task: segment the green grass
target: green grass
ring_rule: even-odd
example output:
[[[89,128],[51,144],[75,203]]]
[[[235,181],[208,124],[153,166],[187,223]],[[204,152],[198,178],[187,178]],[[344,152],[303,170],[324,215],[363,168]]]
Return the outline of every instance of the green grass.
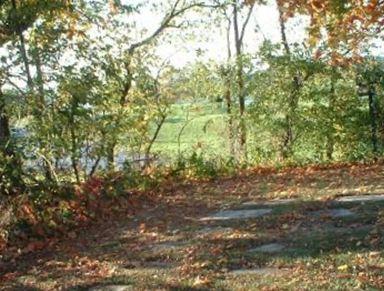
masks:
[[[224,157],[228,156],[228,143],[226,121],[226,116],[224,110],[220,108],[220,104],[210,103],[200,103],[195,105],[185,104],[176,104],[172,106],[169,116],[166,120],[153,147],[153,151],[168,159],[175,160],[178,156],[179,150],[184,156],[189,156],[195,151],[201,151],[206,155],[212,158],[216,156]],[[183,127],[185,127],[180,137],[180,149],[179,146],[178,137]]]
[[[170,109],[168,116],[152,148],[152,152],[163,158],[166,162],[174,162],[181,155],[185,158],[190,157],[193,152],[201,153],[206,160],[222,160],[227,161],[231,158],[229,148],[228,117],[224,103],[197,101],[195,103],[173,104]],[[282,131],[276,133],[276,129],[266,128],[256,123],[249,114],[246,118],[247,132],[247,142],[248,162],[251,164],[268,164],[276,162],[281,141]],[[295,161],[305,161],[313,159],[318,154],[312,144],[305,143],[295,155]],[[238,116],[234,116],[234,135],[237,140],[236,124],[238,120]],[[239,148],[235,139],[234,143],[235,149]],[[181,131],[180,140],[178,138]],[[234,113],[236,109],[234,106]]]
[[[181,155],[185,158],[190,157],[193,152],[202,153],[204,158],[208,160],[214,160],[218,158],[229,161],[230,155],[229,151],[228,122],[225,105],[221,103],[204,101],[196,101],[193,103],[173,104],[170,109],[169,114],[152,148],[152,152],[157,154],[167,162],[174,162]],[[261,164],[278,165],[282,141],[284,136],[284,127],[282,121],[275,116],[268,116],[267,123],[260,123],[249,106],[245,119],[247,130],[247,142],[248,164]],[[300,165],[315,163],[329,162],[326,157],[326,141],[324,134],[320,135],[315,130],[305,127],[304,132],[298,127],[303,125],[301,120],[295,129],[295,133],[301,132],[293,146],[293,152],[290,158],[284,162]],[[354,151],[360,151],[360,157],[369,157],[369,145],[365,145],[365,150],[359,148],[357,144],[351,144],[351,148],[346,151],[343,143],[335,145],[334,160],[340,161],[360,159],[350,154]],[[235,103],[233,109],[234,115],[234,129],[239,120]],[[183,128],[179,145],[178,135]],[[235,139],[239,135],[235,132]],[[239,147],[235,145],[235,149]]]

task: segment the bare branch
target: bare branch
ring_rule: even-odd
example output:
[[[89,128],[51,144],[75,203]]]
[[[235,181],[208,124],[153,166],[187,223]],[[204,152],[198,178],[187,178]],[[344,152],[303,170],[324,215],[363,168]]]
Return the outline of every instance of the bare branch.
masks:
[[[24,97],[26,96],[26,93],[17,85],[7,76],[5,77],[8,83],[13,87]]]
[[[230,32],[232,24],[232,22],[230,18],[229,17],[227,18],[228,26],[226,28],[226,33],[227,49],[227,58],[228,62],[229,62],[232,56],[231,45],[230,36]]]
[[[282,8],[280,7],[278,3],[277,2],[278,7],[279,17],[280,28],[281,36],[284,48],[287,54],[288,55],[290,56],[291,54],[289,45],[286,34],[286,29],[285,22],[283,16]]]
[[[172,27],[178,27],[171,24],[172,20],[183,14],[189,10],[196,8],[217,8],[222,7],[222,4],[212,5],[206,4],[203,2],[198,2],[190,4],[182,8],[177,8],[181,0],[176,0],[170,12],[166,15],[158,28],[150,35],[142,40],[131,45],[128,51],[131,55],[136,49],[149,43],[166,29]]]
[[[241,31],[240,37],[240,41],[242,44],[244,36],[245,35],[245,31],[250,19],[252,13],[255,6],[255,2],[253,2],[249,8],[247,15],[247,16],[244,23],[243,24]]]

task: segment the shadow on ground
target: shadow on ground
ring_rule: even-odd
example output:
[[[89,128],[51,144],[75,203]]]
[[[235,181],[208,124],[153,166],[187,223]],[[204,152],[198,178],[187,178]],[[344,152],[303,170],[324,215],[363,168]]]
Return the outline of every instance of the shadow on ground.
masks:
[[[277,173],[266,176],[253,175],[193,185],[186,185],[177,189],[164,189],[170,193],[159,200],[157,205],[146,209],[134,217],[106,223],[83,231],[77,238],[64,241],[55,247],[27,255],[14,262],[4,263],[2,273],[7,279],[0,283],[1,288],[7,290],[85,290],[112,285],[123,285],[134,290],[187,290],[232,289],[218,284],[232,271],[259,268],[279,268],[296,269],[303,264],[308,264],[306,272],[313,275],[318,270],[332,276],[337,273],[337,268],[354,259],[356,254],[361,254],[368,265],[376,266],[384,275],[384,265],[381,265],[384,233],[379,220],[384,207],[384,201],[366,202],[338,202],[330,198],[339,196],[338,188],[345,188],[344,195],[356,187],[356,182],[367,186],[370,180],[353,179],[354,175],[351,169],[342,174],[346,181],[330,177],[335,173],[322,178],[312,172],[305,176],[298,176],[293,173],[283,176]],[[199,220],[223,209],[239,210],[244,209],[271,209],[271,212],[256,218],[221,220]],[[271,244],[283,246],[277,251],[254,251],[259,247]],[[268,203],[275,197],[290,198],[295,196],[299,199],[280,203]],[[307,185],[299,185],[306,194],[301,196],[298,190],[293,194],[289,191],[306,179]],[[285,194],[277,195],[280,185],[288,184]],[[330,213],[336,209],[343,209],[342,215],[334,217]],[[323,270],[322,264],[332,264],[332,271]],[[379,193],[380,185],[374,184],[375,194]],[[368,194],[365,190],[352,194]],[[349,188],[343,185],[353,180]],[[243,204],[252,199],[254,204]],[[371,258],[364,258],[368,253]],[[375,265],[368,260],[374,260]]]

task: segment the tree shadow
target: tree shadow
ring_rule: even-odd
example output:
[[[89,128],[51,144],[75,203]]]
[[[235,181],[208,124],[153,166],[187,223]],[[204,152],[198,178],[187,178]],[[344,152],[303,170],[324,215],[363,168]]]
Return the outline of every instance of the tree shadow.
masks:
[[[102,280],[96,283],[90,284],[79,285],[66,289],[62,290],[69,291],[81,291],[85,290],[104,291],[131,290],[157,290],[180,291],[207,291],[213,289],[203,287],[199,287],[187,286],[181,284],[175,283],[168,283],[163,280],[156,280],[156,286],[150,285],[139,288],[135,284],[135,282],[131,282],[131,284],[127,284],[127,280],[126,277],[114,277],[112,282],[108,279]],[[122,289],[118,289],[119,286]]]
[[[87,230],[78,238],[65,242],[65,245],[73,247],[68,251],[64,249],[48,249],[26,255],[8,268],[5,272],[17,271],[22,275],[33,275],[32,268],[46,271],[35,275],[38,281],[50,280],[61,283],[64,290],[86,290],[111,284],[127,284],[139,289],[143,282],[132,280],[126,276],[112,275],[111,279],[105,274],[100,275],[90,283],[76,283],[66,282],[68,278],[82,279],[85,273],[80,261],[85,258],[91,262],[96,261],[113,264],[119,268],[143,270],[164,270],[160,263],[169,263],[173,265],[167,271],[170,277],[178,273],[174,268],[186,263],[181,260],[186,256],[184,247],[200,245],[201,260],[211,260],[211,268],[215,270],[221,268],[232,270],[245,267],[237,261],[248,261],[260,267],[266,266],[275,259],[319,258],[334,253],[369,251],[380,251],[384,248],[383,231],[374,227],[380,211],[384,208],[384,201],[357,203],[352,202],[342,203],[333,200],[327,201],[308,201],[296,200],[285,203],[268,203],[264,201],[251,205],[238,205],[230,209],[249,209],[268,208],[273,209],[271,213],[254,219],[219,221],[202,221],[198,220],[212,210],[199,200],[187,208],[183,199],[176,199],[166,204],[162,203],[154,210],[144,212],[142,218],[149,224],[161,219],[167,211],[172,211],[172,216],[166,218],[167,227],[149,226],[142,234],[139,229],[133,230],[142,224],[139,219],[133,224],[123,224],[121,228],[114,228],[112,223],[94,229],[96,236],[92,238],[92,229]],[[165,280],[157,279],[158,289],[171,290],[209,290],[203,288],[180,284],[172,284]],[[280,252],[262,253],[249,253],[248,250],[270,243],[282,243],[286,248]],[[346,208],[357,215],[334,218],[326,214],[317,214],[318,211],[325,211],[337,208]],[[181,246],[170,251],[156,254],[153,250],[167,242],[166,238],[173,238],[172,242]],[[198,232],[207,227],[220,229],[231,228],[228,235],[211,235]],[[11,290],[26,290],[31,287],[21,285],[15,280],[8,284]],[[216,255],[209,250],[218,246],[222,248],[223,253]],[[154,232],[163,239],[143,240],[146,236],[150,237]],[[239,237],[231,236],[237,231],[251,236]],[[173,229],[179,232],[177,240],[174,233],[167,233]],[[220,262],[223,255],[230,259],[225,263]],[[103,245],[99,238],[105,239],[107,244]],[[126,234],[121,234],[127,229],[131,231]],[[194,207],[199,207],[197,214]],[[195,214],[194,220],[189,219]],[[67,266],[73,264],[73,269]],[[182,242],[189,242],[185,246]],[[372,233],[373,228],[376,232]]]
[[[384,250],[384,229],[376,226],[381,212],[384,208],[384,201],[345,202],[331,201],[291,201],[273,204],[261,202],[250,205],[238,205],[235,210],[272,208],[272,213],[254,219],[213,221],[207,225],[213,228],[226,228],[230,227],[235,231],[250,235],[250,237],[216,236],[212,237],[206,236],[204,244],[221,246],[229,256],[245,259],[255,263],[260,267],[267,266],[270,262],[281,259],[319,258],[327,255],[354,252],[375,252]],[[283,247],[278,251],[251,251],[270,244],[278,244]],[[236,264],[236,260],[228,260],[228,264],[222,267],[232,270],[242,267]]]

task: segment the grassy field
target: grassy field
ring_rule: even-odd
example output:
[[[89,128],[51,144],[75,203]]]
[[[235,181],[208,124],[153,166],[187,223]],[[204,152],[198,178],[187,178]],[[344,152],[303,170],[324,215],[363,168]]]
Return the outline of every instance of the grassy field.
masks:
[[[205,160],[216,160],[227,161],[231,159],[230,152],[228,125],[228,117],[224,103],[199,101],[195,103],[177,104],[172,105],[168,116],[151,151],[155,153],[166,161],[174,162],[180,154],[185,158],[190,157],[192,153],[201,153]],[[252,165],[261,164],[275,164],[277,156],[278,144],[281,140],[278,133],[260,128],[249,115],[246,120],[247,128],[247,143],[248,163]],[[297,155],[299,159],[303,156],[313,156],[313,148],[309,147],[311,149],[309,153],[301,150]],[[237,139],[236,129],[234,133],[235,138],[234,145],[236,152],[239,153]],[[236,128],[238,117],[234,116],[234,128]]]
[[[201,151],[212,159],[217,156],[228,157],[228,147],[225,109],[220,108],[221,103],[199,103],[197,104],[176,104],[171,107],[170,113],[160,133],[158,138],[153,147],[153,151],[168,159],[174,160],[178,156],[179,152],[186,156],[190,156],[193,151]],[[180,139],[178,138],[181,131]]]

